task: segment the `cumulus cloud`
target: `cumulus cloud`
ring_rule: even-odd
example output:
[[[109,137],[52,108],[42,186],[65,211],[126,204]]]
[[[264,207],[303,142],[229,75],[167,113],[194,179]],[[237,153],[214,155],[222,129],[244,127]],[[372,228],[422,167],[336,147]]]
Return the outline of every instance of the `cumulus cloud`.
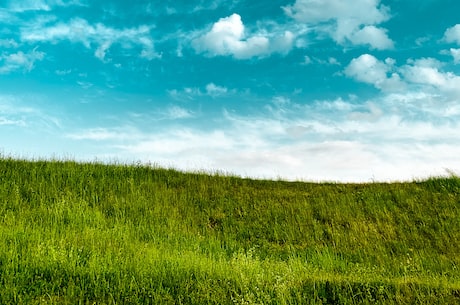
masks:
[[[374,56],[368,54],[364,54],[351,60],[350,64],[344,70],[345,75],[358,81],[370,84],[383,91],[397,91],[409,87],[421,89],[429,93],[434,93],[450,97],[460,98],[460,77],[451,71],[442,71],[443,63],[433,58],[423,58],[415,60],[408,60],[406,65],[398,67],[393,59],[388,58],[384,61],[380,61]]]
[[[337,43],[342,44],[349,42],[356,45],[368,45],[372,48],[377,49],[388,49],[393,48],[394,44],[387,34],[387,30],[376,26],[389,19],[390,15],[388,7],[380,4],[380,0],[325,0],[321,1],[315,0],[298,0],[292,5],[283,7],[286,14],[299,22],[308,24],[316,28],[316,30],[328,33]]]
[[[452,48],[450,50],[450,54],[451,54],[454,60],[455,65],[456,64],[460,64],[460,49],[456,49]]]
[[[94,55],[101,60],[105,61],[107,52],[112,45],[116,43],[120,44],[124,49],[129,49],[135,46],[140,46],[142,50],[139,56],[147,59],[151,59],[162,56],[155,52],[153,42],[150,33],[151,27],[145,25],[135,28],[119,29],[108,27],[101,23],[93,25],[89,24],[86,20],[79,18],[75,18],[67,23],[60,22],[52,25],[40,24],[33,24],[27,27],[22,28],[21,33],[21,40],[29,42],[44,42],[57,43],[60,41],[67,40],[73,43],[81,43],[88,49],[95,47]]]
[[[0,56],[0,74],[7,74],[14,71],[21,70],[26,72],[30,72],[34,68],[35,62],[43,60],[45,53],[38,51],[36,48],[26,53],[22,51],[18,51],[17,53],[9,54],[4,54]]]
[[[305,22],[322,22],[331,20],[342,21],[353,21],[359,24],[374,24],[382,22],[389,18],[389,8],[379,4],[380,0],[356,0],[352,1],[348,0],[324,0],[320,1],[316,0],[297,0],[294,5],[287,6],[283,8],[286,13],[297,20]]]
[[[292,48],[294,40],[294,34],[288,31],[278,37],[270,37],[265,34],[255,34],[251,36],[247,36],[245,27],[240,15],[236,14],[220,19],[215,23],[210,30],[192,41],[193,48],[199,53],[204,53],[210,56],[232,56],[238,59],[249,59],[247,58],[266,56],[275,52],[282,53],[286,53]]]
[[[385,49],[389,49],[393,48],[394,44],[392,40],[388,38],[387,34],[387,30],[376,27],[371,25],[372,26],[366,26],[354,33],[348,37],[353,44],[358,45],[363,45],[368,44],[372,47],[376,49],[384,50]]]
[[[295,38],[295,34],[293,32],[289,31],[283,31],[285,32],[281,35],[273,37],[270,41],[271,52],[275,52],[283,54],[285,54],[291,50],[292,49]]]
[[[447,72],[441,71],[442,63],[435,59],[428,58],[426,59],[421,59],[409,61],[409,63],[401,68],[402,73],[405,79],[409,82],[427,87],[431,87],[444,94],[453,95],[460,98],[460,77],[452,72]]]
[[[446,42],[453,43],[458,43],[456,44],[460,45],[460,24],[456,24],[456,25],[452,27],[447,29],[444,34],[444,39]]]
[[[358,81],[374,85],[377,89],[392,91],[401,89],[404,87],[399,75],[399,74],[393,71],[394,59],[388,58],[384,61],[380,61],[375,57],[369,54],[364,54],[352,60],[349,65],[345,69],[344,71],[347,76],[355,79]]]

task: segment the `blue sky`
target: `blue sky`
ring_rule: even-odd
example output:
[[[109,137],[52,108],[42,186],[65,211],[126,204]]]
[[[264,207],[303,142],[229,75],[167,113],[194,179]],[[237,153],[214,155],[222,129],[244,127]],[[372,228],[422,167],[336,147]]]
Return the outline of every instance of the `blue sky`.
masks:
[[[42,0],[0,0],[0,151],[5,155],[28,158],[68,158],[88,161],[149,163],[186,170],[209,170],[259,178],[282,178],[291,180],[376,181],[408,180],[460,171],[460,2],[453,0],[284,0],[261,1],[239,0],[162,1]]]

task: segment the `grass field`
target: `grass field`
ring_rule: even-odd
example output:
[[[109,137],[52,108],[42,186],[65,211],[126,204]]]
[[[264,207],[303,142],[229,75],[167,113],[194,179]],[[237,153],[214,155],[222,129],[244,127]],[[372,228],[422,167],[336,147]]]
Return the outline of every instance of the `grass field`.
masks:
[[[26,161],[3,157],[0,162],[0,304],[460,304],[460,178],[455,176],[403,183],[338,184],[251,180],[216,174],[182,173],[178,171],[144,166],[85,164],[68,161]]]

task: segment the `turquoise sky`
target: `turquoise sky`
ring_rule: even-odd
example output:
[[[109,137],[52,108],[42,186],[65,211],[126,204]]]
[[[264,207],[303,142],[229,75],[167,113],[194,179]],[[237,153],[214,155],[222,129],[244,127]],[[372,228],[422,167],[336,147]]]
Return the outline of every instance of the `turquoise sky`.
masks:
[[[369,181],[408,180],[460,171],[460,2],[455,0],[281,0],[260,1],[240,0],[161,1],[42,0],[0,0],[0,153],[25,158],[54,158],[109,162],[148,163],[185,170],[210,170],[252,177],[297,180]]]

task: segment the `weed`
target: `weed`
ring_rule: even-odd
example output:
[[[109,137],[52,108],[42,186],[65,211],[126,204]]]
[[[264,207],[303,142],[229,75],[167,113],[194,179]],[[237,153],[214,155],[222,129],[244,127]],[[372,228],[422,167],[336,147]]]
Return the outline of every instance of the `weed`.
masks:
[[[403,183],[340,184],[252,180],[219,174],[187,173],[150,166],[113,164],[81,163],[70,161],[28,161],[3,158],[0,162],[0,304],[332,304],[451,304],[460,302],[460,179],[455,176]]]

